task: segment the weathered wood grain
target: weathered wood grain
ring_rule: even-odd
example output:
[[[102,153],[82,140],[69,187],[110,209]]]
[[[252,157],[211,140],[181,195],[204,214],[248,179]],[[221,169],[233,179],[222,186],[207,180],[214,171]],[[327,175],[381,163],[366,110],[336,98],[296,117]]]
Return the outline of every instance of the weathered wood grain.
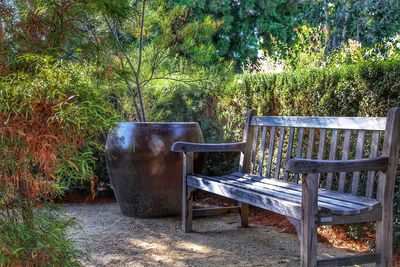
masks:
[[[295,227],[296,233],[299,240],[301,243],[302,238],[301,227],[301,220],[296,219],[289,217],[287,217],[288,221]]]
[[[267,127],[263,127],[261,141],[260,152],[258,168],[258,172],[257,172],[260,177],[263,173],[263,170],[265,154],[266,145],[267,131]]]
[[[381,156],[374,158],[367,158],[355,160],[318,160],[308,159],[294,158],[289,161],[286,165],[286,170],[290,172],[297,173],[318,173],[341,172],[368,171],[374,170],[377,171],[386,171],[388,162],[388,157]]]
[[[244,127],[244,135],[243,140],[246,144],[244,151],[240,155],[239,170],[244,172],[249,173],[254,169],[252,158],[253,143],[255,135],[255,127],[251,125],[251,121],[254,116],[256,116],[256,112],[253,108],[247,112],[246,119]],[[241,227],[248,227],[248,222],[249,208],[247,203],[243,203],[238,200],[239,212],[238,218],[238,222]]]
[[[314,142],[315,130],[314,128],[310,128],[309,131],[308,139],[307,148],[306,158],[311,159],[313,155]]]
[[[302,150],[304,135],[304,128],[300,128],[298,131],[297,144],[295,155],[297,158],[301,158],[302,154]],[[297,183],[299,178],[299,174],[297,173],[295,173],[294,176],[294,182]]]
[[[317,228],[316,219],[318,212],[318,178],[316,174],[308,174],[303,177],[302,182],[302,208],[303,208],[301,224],[301,266],[304,267],[317,267]]]
[[[328,214],[321,213],[318,215],[317,224],[320,225],[332,225],[349,224],[367,222],[377,221],[381,220],[382,216],[382,208],[380,204],[379,205],[369,212],[353,215],[348,215],[344,216],[340,215]]]
[[[339,131],[336,129],[335,128],[332,132],[332,136],[330,146],[329,156],[329,160],[336,160],[337,143],[338,139],[338,135]],[[326,188],[327,190],[331,190],[332,189],[333,177],[333,173],[328,173],[327,175]]]
[[[285,136],[285,129],[284,127],[280,127],[279,136],[278,148],[277,152],[276,161],[275,178],[274,176],[275,179],[279,179],[281,169],[281,165],[283,149],[284,142]]]
[[[342,155],[342,160],[347,160],[349,157],[350,150],[351,144],[351,137],[352,131],[350,130],[345,130],[344,133],[344,137]],[[339,178],[339,182],[338,191],[340,192],[344,192],[347,173],[345,172],[340,172]]]
[[[239,206],[235,206],[231,207],[221,207],[201,208],[194,208],[193,211],[193,217],[201,217],[216,216],[234,213],[239,213],[240,209]]]
[[[292,156],[293,142],[294,138],[295,128],[291,127],[289,131],[288,142],[287,151],[285,160],[285,164],[287,163]],[[286,171],[284,171],[284,180],[287,181],[288,181],[289,175],[290,174]]]
[[[351,203],[371,206],[371,209],[375,208],[380,206],[379,202],[375,199],[359,196],[354,196],[350,194],[333,191],[325,190],[320,188],[318,192],[319,196],[325,196],[329,198],[340,200],[346,199],[344,200]],[[248,179],[252,181],[259,182],[278,187],[282,187],[282,190],[288,190],[288,189],[297,191],[301,192],[301,185],[289,182],[286,182],[268,178],[264,177],[260,177],[255,175],[246,174],[235,172],[230,175],[240,178],[244,178]]]
[[[388,164],[386,172],[380,172],[377,193],[377,199],[382,203],[382,219],[376,223],[376,251],[381,254],[380,262],[377,266],[391,266],[392,262],[393,249],[392,245],[393,241],[392,239],[393,225],[393,198],[395,181],[399,157],[400,143],[400,108],[391,108],[388,113],[385,135],[383,146],[382,155],[389,158]]]
[[[253,118],[251,124],[260,126],[281,127],[294,127],[298,128],[305,127],[303,128],[332,129],[341,129],[364,130],[385,130],[386,118],[381,118],[342,117],[298,117],[282,116],[278,117],[274,116],[259,116]]]
[[[368,254],[359,255],[355,255],[340,257],[331,258],[327,259],[322,259],[318,260],[318,267],[323,266],[331,267],[340,266],[350,266],[362,264],[373,263],[379,263],[380,261],[380,254],[378,253],[366,253]]]
[[[266,170],[266,174],[264,174],[268,177],[270,177],[271,173],[273,159],[274,155],[275,141],[275,134],[276,130],[275,127],[271,127],[270,132],[269,146],[268,153],[267,163]]]
[[[367,197],[371,198],[373,194],[374,188],[375,183],[376,171],[370,171],[369,173],[368,171],[366,190],[366,197]],[[376,157],[378,153],[379,144],[380,136],[380,132],[378,131],[374,131],[372,135],[371,146],[370,153],[370,157]]]
[[[247,114],[246,119],[244,127],[244,131],[243,142],[240,142],[245,144],[244,148],[241,152],[240,157],[239,167],[240,171],[243,171],[248,173],[251,171],[252,167],[252,151],[253,147],[252,147],[254,135],[255,127],[252,127],[250,124],[252,117],[256,115],[256,110],[252,109],[247,112]]]
[[[251,166],[250,174],[255,172],[256,162],[258,146],[258,136],[260,128],[261,127],[255,127],[254,132],[254,136],[252,146]]]
[[[322,160],[324,156],[325,149],[326,133],[326,129],[320,129],[320,133],[318,145],[318,149],[317,158],[318,160]],[[320,184],[321,176],[320,172],[318,175],[318,184]]]
[[[196,188],[210,192],[233,199],[237,200],[237,201],[249,204],[265,209],[289,216],[294,218],[301,219],[301,205],[293,202],[294,201],[287,201],[269,196],[264,195],[264,194],[251,191],[243,188],[239,188],[232,185],[227,184],[223,184],[219,182],[194,176],[188,176],[188,185]]]
[[[355,157],[356,159],[360,159],[363,157],[364,145],[365,141],[366,131],[362,130],[361,129],[358,133],[356,149],[356,153]],[[356,171],[353,173],[351,194],[356,195],[358,194],[360,179],[361,172],[357,171]]]
[[[268,184],[259,182],[255,182],[245,178],[239,178],[234,176],[226,175],[225,176],[215,177],[204,177],[205,179],[209,179],[225,183],[255,191],[261,192],[267,195],[293,201],[297,203],[301,203],[302,192],[301,191],[301,185],[299,190],[293,190],[289,187],[276,186],[273,184]],[[359,203],[354,203],[349,201],[345,198],[338,198],[340,197],[332,198],[327,195],[319,194],[318,201],[318,210],[324,212],[335,214],[346,215],[359,214],[363,212],[368,211],[373,209],[372,205],[359,201]]]
[[[184,233],[192,232],[193,203],[193,190],[190,190],[187,184],[187,176],[193,172],[193,152],[189,152],[187,153],[183,153],[183,169],[182,192],[182,229]]]

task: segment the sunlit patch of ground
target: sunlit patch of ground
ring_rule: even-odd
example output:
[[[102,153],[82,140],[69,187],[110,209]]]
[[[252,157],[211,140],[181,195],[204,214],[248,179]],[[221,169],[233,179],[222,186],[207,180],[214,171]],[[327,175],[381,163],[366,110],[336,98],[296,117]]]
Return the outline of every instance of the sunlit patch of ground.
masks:
[[[79,238],[78,247],[87,252],[88,257],[82,256],[82,263],[86,266],[299,266],[299,258],[300,252],[299,243],[295,235],[282,232],[276,227],[271,226],[257,225],[252,220],[250,228],[238,228],[235,215],[196,219],[194,223],[194,233],[188,234],[183,234],[180,227],[180,218],[146,219],[133,218],[122,215],[116,203],[86,205],[82,204],[66,205],[65,208],[68,214],[80,221],[82,229],[71,234],[74,238]],[[335,248],[327,244],[319,244],[319,255],[325,257],[350,254],[348,252]]]

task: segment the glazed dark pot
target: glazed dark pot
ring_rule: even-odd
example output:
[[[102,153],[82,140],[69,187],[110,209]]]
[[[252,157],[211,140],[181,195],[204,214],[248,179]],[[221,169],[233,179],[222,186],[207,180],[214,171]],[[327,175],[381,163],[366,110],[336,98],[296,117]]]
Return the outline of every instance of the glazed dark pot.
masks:
[[[176,141],[203,142],[203,136],[198,123],[151,123],[129,122],[121,122],[108,134],[106,145],[106,164],[109,177],[117,200],[123,214],[138,217],[162,217],[179,215],[181,211],[182,169],[182,153],[171,152],[171,145]]]

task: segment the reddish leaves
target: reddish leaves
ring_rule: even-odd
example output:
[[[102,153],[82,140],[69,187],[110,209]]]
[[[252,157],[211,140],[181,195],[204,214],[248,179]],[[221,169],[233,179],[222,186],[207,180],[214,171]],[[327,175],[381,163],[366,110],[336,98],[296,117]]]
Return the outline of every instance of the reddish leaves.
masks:
[[[83,141],[72,126],[67,127],[57,120],[55,107],[57,103],[46,101],[48,100],[40,100],[32,104],[27,114],[17,113],[0,113],[0,121],[7,123],[0,125],[0,138],[3,143],[6,144],[5,149],[0,150],[0,159],[4,160],[5,168],[0,169],[0,184],[3,186],[10,186],[16,189],[18,194],[29,199],[34,199],[40,197],[44,198],[51,197],[53,184],[56,180],[55,175],[57,165],[61,159],[59,148],[67,144],[70,151],[69,155],[61,155],[64,157],[72,156],[73,152],[83,144]]]

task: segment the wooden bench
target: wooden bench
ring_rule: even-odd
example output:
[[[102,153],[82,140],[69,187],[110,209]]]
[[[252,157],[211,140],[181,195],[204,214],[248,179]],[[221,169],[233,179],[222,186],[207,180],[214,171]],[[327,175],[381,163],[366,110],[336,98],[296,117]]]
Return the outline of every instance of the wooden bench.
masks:
[[[379,266],[392,266],[392,246],[393,194],[399,155],[400,117],[400,108],[391,108],[386,118],[330,117],[276,117],[256,116],[254,109],[249,111],[246,119],[243,142],[222,144],[206,144],[179,142],[173,143],[172,150],[183,153],[184,164],[182,214],[183,232],[192,232],[192,216],[217,215],[234,211],[238,212],[239,224],[244,228],[248,223],[249,204],[287,216],[290,222],[296,227],[301,245],[301,266],[337,266],[375,262]],[[359,222],[376,222],[376,251],[372,253],[337,258],[317,259],[317,226],[354,223]],[[210,177],[193,173],[193,152],[231,152],[241,152],[239,171],[228,175]],[[238,207],[193,210],[193,192],[199,189],[238,201]]]

